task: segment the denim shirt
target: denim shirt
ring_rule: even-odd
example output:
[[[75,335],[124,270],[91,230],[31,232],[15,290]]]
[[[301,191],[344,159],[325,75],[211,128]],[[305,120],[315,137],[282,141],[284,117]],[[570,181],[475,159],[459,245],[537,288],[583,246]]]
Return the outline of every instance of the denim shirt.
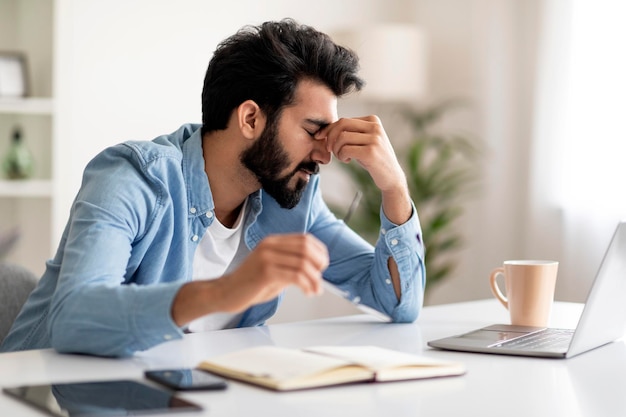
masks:
[[[0,350],[10,351],[51,347],[61,352],[76,352],[107,356],[127,356],[166,341],[181,338],[184,332],[171,318],[172,301],[182,285],[192,280],[193,257],[200,240],[214,218],[214,203],[204,167],[200,126],[188,124],[171,134],[148,141],[127,142],[108,148],[95,157],[87,166],[56,255],[46,263],[46,271],[20,313]],[[330,249],[330,265],[322,276],[365,304],[386,313],[395,322],[413,322],[422,306],[425,275],[420,224],[414,206],[412,218],[403,225],[394,225],[381,213],[381,232],[375,249],[333,215],[322,199],[318,175],[313,175],[298,206],[290,210],[281,208],[275,200],[261,190],[249,196],[250,212],[244,224],[245,243],[251,250],[269,234],[308,232],[329,245],[338,230],[342,229],[339,239]],[[280,301],[280,296],[268,302],[252,306],[244,312],[239,327],[261,325],[274,314]],[[396,298],[387,265],[389,257],[395,258],[400,273],[401,299]]]

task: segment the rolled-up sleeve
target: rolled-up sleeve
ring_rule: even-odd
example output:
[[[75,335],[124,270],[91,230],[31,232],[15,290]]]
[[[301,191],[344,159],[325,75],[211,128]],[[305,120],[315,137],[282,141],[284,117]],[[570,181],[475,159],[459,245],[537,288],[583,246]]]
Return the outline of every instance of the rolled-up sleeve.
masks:
[[[390,316],[393,322],[412,322],[417,318],[422,307],[426,276],[424,261],[424,248],[419,218],[415,207],[412,203],[412,214],[409,220],[400,226],[388,221],[381,208],[380,215],[380,229],[378,238],[374,247],[332,214],[323,202],[316,200],[313,205],[315,221],[314,233],[329,246],[330,264],[324,274],[324,278],[341,288],[349,299],[369,306]],[[390,257],[396,262],[400,276],[401,294],[400,300],[396,295],[388,266]]]
[[[383,275],[389,274],[388,267],[388,259],[393,258],[397,265],[400,278],[401,296],[399,301],[393,289],[390,276],[384,278],[384,283],[387,288],[383,290],[380,279],[373,279],[374,284],[379,288],[376,292],[382,305],[395,305],[390,314],[393,320],[399,322],[411,322],[416,319],[423,304],[423,295],[426,279],[424,263],[424,249],[421,229],[416,209],[413,205],[413,212],[411,217],[406,223],[399,225],[391,223],[386,217],[381,209],[380,215],[381,221],[380,235],[375,248],[376,258],[375,263],[379,269],[378,274]]]

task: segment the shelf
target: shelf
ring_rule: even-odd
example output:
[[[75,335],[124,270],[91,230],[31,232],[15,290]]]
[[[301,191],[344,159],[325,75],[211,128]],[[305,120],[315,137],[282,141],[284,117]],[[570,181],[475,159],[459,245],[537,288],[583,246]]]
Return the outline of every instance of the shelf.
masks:
[[[0,114],[31,114],[52,115],[54,104],[52,98],[42,98],[31,97],[27,98],[0,98]]]
[[[44,180],[36,179],[34,180],[0,180],[0,198],[5,197],[13,198],[18,197],[52,197],[52,182],[49,180]]]

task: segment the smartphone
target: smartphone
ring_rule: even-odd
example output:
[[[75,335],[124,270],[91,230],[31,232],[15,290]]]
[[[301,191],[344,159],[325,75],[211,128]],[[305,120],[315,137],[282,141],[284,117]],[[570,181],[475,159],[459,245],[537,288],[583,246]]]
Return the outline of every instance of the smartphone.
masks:
[[[191,390],[221,390],[227,388],[227,382],[222,378],[199,369],[191,368],[183,368],[181,369],[151,370],[145,371],[146,378],[172,389],[184,391]]]

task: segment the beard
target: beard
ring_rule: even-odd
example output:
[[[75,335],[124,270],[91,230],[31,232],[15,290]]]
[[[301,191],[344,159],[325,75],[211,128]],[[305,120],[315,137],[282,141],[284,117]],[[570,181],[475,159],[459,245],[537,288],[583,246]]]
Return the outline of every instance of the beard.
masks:
[[[243,165],[254,174],[264,190],[277,201],[282,208],[291,209],[297,205],[301,198],[308,182],[300,178],[293,187],[288,186],[292,179],[299,171],[303,170],[316,175],[319,171],[319,165],[312,161],[303,161],[291,172],[281,177],[280,173],[290,165],[290,161],[286,151],[280,143],[278,137],[278,117],[275,117],[265,128],[259,138],[247,149],[241,154],[240,159]]]

